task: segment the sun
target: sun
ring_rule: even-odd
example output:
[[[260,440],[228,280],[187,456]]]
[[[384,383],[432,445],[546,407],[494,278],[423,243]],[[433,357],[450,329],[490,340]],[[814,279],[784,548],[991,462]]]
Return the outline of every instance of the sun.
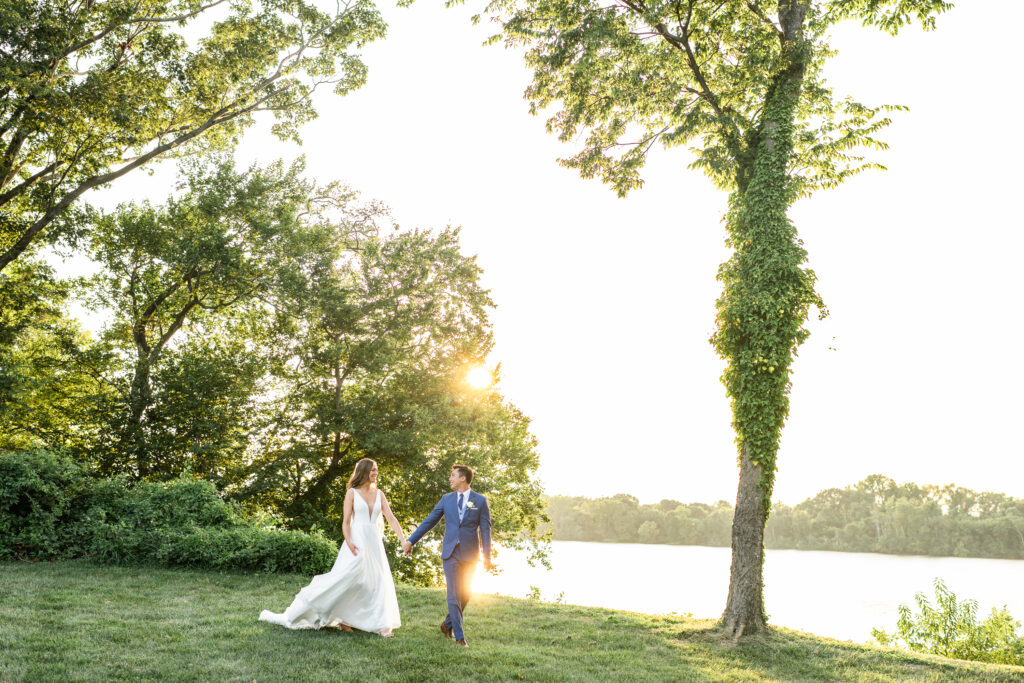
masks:
[[[481,365],[473,368],[468,371],[466,375],[466,382],[471,386],[478,389],[484,389],[490,386],[493,382],[493,377],[491,371],[486,367]]]

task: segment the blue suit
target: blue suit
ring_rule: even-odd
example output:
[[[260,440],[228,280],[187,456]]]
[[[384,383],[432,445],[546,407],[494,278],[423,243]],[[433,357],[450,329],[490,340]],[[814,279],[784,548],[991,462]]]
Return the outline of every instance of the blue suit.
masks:
[[[441,553],[445,576],[449,611],[445,621],[446,627],[451,629],[456,640],[464,639],[463,622],[463,612],[471,597],[471,581],[480,552],[481,542],[487,558],[491,558],[491,522],[487,498],[473,490],[464,502],[465,510],[461,520],[458,507],[458,495],[455,491],[445,494],[421,524],[407,539],[413,546],[443,518],[445,519],[445,531]]]

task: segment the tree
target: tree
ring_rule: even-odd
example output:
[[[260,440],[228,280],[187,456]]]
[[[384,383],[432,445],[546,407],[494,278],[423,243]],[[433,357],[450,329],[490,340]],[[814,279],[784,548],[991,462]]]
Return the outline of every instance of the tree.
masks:
[[[266,429],[254,438],[251,464],[227,491],[234,500],[280,511],[301,528],[319,527],[331,534],[340,533],[345,480],[359,457],[373,457],[380,465],[380,481],[404,527],[420,520],[447,489],[447,469],[458,460],[477,468],[474,489],[501,492],[492,503],[496,539],[508,546],[543,540],[539,525],[544,519],[539,485],[532,478],[538,464],[535,439],[528,430],[529,420],[493,390],[471,390],[465,382],[466,371],[483,362],[493,345],[488,314],[491,298],[479,285],[479,266],[459,251],[457,230],[445,230],[436,235],[416,230],[368,240],[316,282],[303,309],[295,312],[294,327],[276,341],[277,354]],[[437,573],[417,562],[423,555],[412,562],[394,556],[398,573],[408,578],[429,580]]]
[[[491,0],[487,7],[508,46],[526,46],[526,62],[535,71],[526,95],[534,114],[551,104],[559,107],[546,123],[564,141],[583,139],[582,150],[561,162],[587,178],[599,177],[623,196],[641,184],[640,172],[653,145],[694,145],[692,167],[704,171],[716,186],[730,193],[726,225],[733,254],[718,270],[723,292],[717,303],[716,330],[710,341],[728,364],[722,378],[731,402],[740,473],[732,535],[731,581],[722,626],[736,637],[765,628],[762,569],[764,531],[773,487],[780,434],[788,412],[789,372],[796,350],[809,334],[804,325],[812,306],[825,313],[805,251],[786,213],[794,200],[831,186],[876,165],[860,155],[860,148],[885,148],[875,135],[890,122],[885,113],[897,107],[875,107],[837,98],[822,76],[823,65],[832,52],[825,39],[829,27],[850,18],[892,33],[914,21],[929,29],[950,4],[941,0]]]
[[[946,657],[1020,666],[1024,664],[1024,637],[1016,634],[1020,624],[1008,611],[1005,605],[999,609],[993,608],[988,618],[979,623],[977,613],[978,605],[976,601],[968,599],[960,601],[941,579],[935,578],[934,585],[936,601],[934,607],[922,592],[914,596],[921,614],[913,614],[906,604],[899,605],[899,617],[895,632],[891,635],[880,629],[872,629],[872,636],[882,646],[892,647],[902,643],[910,651],[931,653]]]
[[[502,493],[492,502],[496,538],[509,547],[532,546],[535,558],[544,559],[544,516],[540,485],[533,479],[539,462],[528,419],[493,389],[469,389],[466,372],[482,363],[494,344],[489,320],[490,296],[480,285],[476,259],[460,254],[457,230],[378,235],[388,209],[378,204],[357,202],[355,192],[336,184],[320,187],[301,179],[301,165],[236,170],[231,163],[216,160],[187,168],[178,194],[161,205],[125,203],[108,213],[87,209],[89,255],[104,268],[87,282],[88,304],[111,314],[97,347],[104,361],[85,397],[106,399],[104,437],[72,450],[98,474],[127,473],[143,479],[172,479],[188,471],[215,483],[224,495],[255,512],[270,510],[290,526],[340,534],[344,481],[358,457],[375,457],[396,513],[406,526],[425,516],[445,489],[448,466],[460,460],[478,468],[475,489]],[[18,305],[0,312],[0,334],[21,340],[0,350],[19,363],[3,377],[0,412],[18,425],[0,424],[0,444],[49,446],[96,423],[63,375],[91,381],[92,369],[35,331],[60,322],[69,284],[55,281],[47,268],[28,274],[24,258],[0,275],[13,284],[2,292]],[[395,556],[397,572],[408,580],[429,581],[439,574],[425,553],[411,560]],[[47,433],[25,433],[22,425],[69,405]]]
[[[31,449],[44,446],[78,453],[93,446],[101,435],[104,418],[118,399],[116,389],[107,379],[112,360],[109,348],[94,342],[68,314],[69,282],[56,279],[52,268],[37,261],[24,259],[0,274],[0,449]]]
[[[368,0],[345,2],[331,15],[305,0],[61,0],[54,2],[15,0],[0,10],[0,216],[0,272],[34,245],[75,237],[77,225],[68,212],[77,198],[161,157],[230,147],[259,112],[272,112],[277,120],[273,130],[279,137],[297,139],[298,126],[315,116],[310,97],[320,85],[331,84],[340,95],[364,84],[367,69],[351,50],[383,36],[386,25]]]
[[[655,543],[659,540],[661,536],[657,522],[651,520],[647,520],[642,523],[637,530],[637,537],[640,542],[647,543]]]
[[[248,318],[257,315],[251,303],[225,312],[216,318],[207,316],[192,328],[183,330],[181,339],[163,354],[152,370],[152,402],[146,411],[140,446],[145,446],[150,479],[168,480],[190,473],[211,482],[221,489],[233,483],[232,475],[245,465],[251,435],[258,432],[266,420],[259,407],[268,354],[254,340],[253,331],[262,331],[262,326],[253,325]],[[126,454],[112,451],[105,462],[127,462]]]
[[[105,473],[127,471],[141,478],[175,476],[181,465],[173,463],[174,448],[154,448],[148,442],[154,400],[152,376],[183,327],[200,325],[202,337],[210,337],[229,313],[251,307],[257,315],[272,318],[275,311],[286,310],[308,285],[310,275],[331,268],[331,260],[360,239],[365,231],[377,230],[371,216],[352,211],[354,218],[351,222],[332,222],[337,212],[347,210],[356,195],[338,183],[319,188],[301,178],[301,161],[288,168],[280,163],[239,172],[227,161],[194,167],[186,173],[182,195],[157,208],[149,204],[123,204],[110,214],[92,212],[89,244],[91,257],[105,269],[90,280],[91,305],[111,311],[113,319],[106,332],[108,339],[130,350],[131,364],[124,418],[110,460],[100,467]],[[251,365],[230,338],[219,344],[200,343],[201,353],[191,355],[193,370],[203,370],[199,379],[209,390],[228,379],[222,370],[205,362],[202,355],[235,357],[237,370],[249,366],[247,381],[253,392],[261,371]],[[160,412],[163,422],[177,409],[166,403]],[[188,392],[178,392],[177,397],[187,401]],[[188,380],[178,372],[176,383]],[[166,459],[159,464],[152,459],[158,455]],[[176,373],[165,372],[165,381]]]
[[[852,487],[825,490],[792,508],[776,501],[765,531],[765,545],[774,548],[975,557],[1024,558],[1024,501],[995,493],[980,493],[951,485],[946,487],[901,485],[882,475],[872,475]],[[735,514],[731,505],[723,500],[713,506],[664,500],[656,505],[637,506],[635,498],[621,494],[612,498],[594,499],[554,496],[546,498],[555,540],[581,540],[611,542],[636,542],[644,525],[648,530],[642,536],[650,542],[723,546],[730,545],[730,521]],[[980,514],[966,514],[951,508],[944,514],[940,504],[951,490],[966,500],[989,499],[991,509]]]
[[[67,284],[56,280],[52,268],[40,262],[26,261],[4,273],[0,273],[0,416],[4,415],[5,411],[15,399],[22,381],[17,365],[12,356],[12,348],[19,336],[34,328],[50,327],[60,319],[69,293]]]

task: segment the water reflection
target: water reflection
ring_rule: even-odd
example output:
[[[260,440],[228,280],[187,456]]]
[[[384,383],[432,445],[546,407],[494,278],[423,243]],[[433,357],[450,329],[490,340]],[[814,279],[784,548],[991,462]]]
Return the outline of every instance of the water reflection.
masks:
[[[945,558],[769,549],[765,565],[766,605],[771,623],[842,640],[869,641],[872,627],[894,628],[899,603],[914,604],[914,593],[923,592],[932,598],[932,579],[941,576],[960,599],[971,597],[979,602],[979,616],[987,616],[992,607],[1006,605],[1017,620],[1024,620],[1024,561],[965,558]],[[533,586],[539,587],[542,600],[562,598],[565,603],[614,608],[649,613],[690,613],[699,618],[718,618],[724,607],[727,592],[730,555],[729,548],[554,541],[551,555],[552,571],[527,566],[526,553],[503,549],[496,563],[503,571],[496,577],[477,571],[473,590],[525,598]]]

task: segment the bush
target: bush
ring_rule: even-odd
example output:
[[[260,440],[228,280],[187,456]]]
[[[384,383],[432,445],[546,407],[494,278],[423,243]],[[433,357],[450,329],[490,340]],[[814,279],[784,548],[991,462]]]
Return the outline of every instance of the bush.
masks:
[[[29,556],[46,559],[62,555],[66,548],[65,529],[69,515],[73,512],[72,503],[81,486],[82,472],[75,464],[44,451],[30,451],[17,454],[0,452],[0,558]]]
[[[335,559],[338,551],[331,541],[322,536],[295,531],[275,531],[246,527],[236,527],[227,529],[207,528],[196,528],[183,533],[173,533],[162,536],[163,541],[156,554],[161,565],[172,566],[315,574],[328,572]]]
[[[39,559],[87,556],[99,562],[118,565],[136,564],[312,574],[328,571],[338,553],[336,544],[319,532],[311,534],[269,528],[243,516],[220,498],[215,487],[209,482],[193,479],[181,479],[166,483],[143,482],[133,486],[126,478],[94,479],[71,461],[46,451],[12,453],[0,453],[0,558]]]
[[[937,606],[932,606],[921,592],[915,598],[921,611],[919,615],[913,615],[907,605],[900,605],[896,632],[891,636],[881,629],[873,629],[872,634],[876,641],[883,646],[896,646],[900,640],[912,651],[932,653],[952,658],[1002,664],[1024,665],[1024,637],[1016,635],[1019,624],[1004,607],[999,610],[993,609],[989,617],[979,624],[977,620],[977,602],[972,600],[957,601],[956,595],[946,587],[943,581],[937,578],[934,583]]]

